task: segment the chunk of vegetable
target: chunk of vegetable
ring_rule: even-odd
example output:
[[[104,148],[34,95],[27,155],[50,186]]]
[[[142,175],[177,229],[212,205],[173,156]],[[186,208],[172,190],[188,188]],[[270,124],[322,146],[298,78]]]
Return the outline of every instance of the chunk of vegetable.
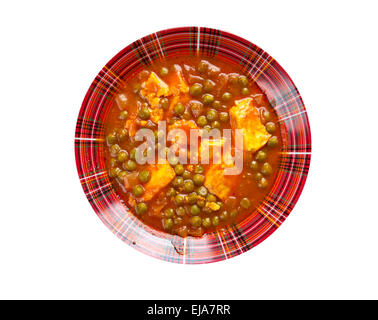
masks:
[[[224,171],[225,165],[212,165],[206,173],[204,185],[210,192],[214,194],[219,198],[223,200],[227,199],[232,192],[232,190],[236,187],[237,183],[238,176],[234,175],[229,175],[225,176]]]
[[[163,118],[164,111],[160,107],[159,109],[160,98],[164,96],[170,96],[170,89],[168,85],[161,79],[159,77],[155,72],[151,72],[147,80],[142,83],[141,90],[141,95],[146,98],[149,102],[151,107],[151,120],[156,123]]]
[[[164,163],[151,165],[146,169],[149,170],[151,176],[149,181],[144,186],[145,192],[142,198],[144,201],[148,201],[152,199],[159,191],[165,187],[174,179],[175,175],[174,169],[170,165],[166,160]],[[162,159],[159,161],[163,161]]]
[[[265,145],[271,136],[268,132],[265,127],[261,122],[257,108],[253,104],[253,98],[246,98],[241,100],[235,101],[235,105],[229,111],[231,119],[231,124],[233,129],[238,129],[242,130],[243,136],[243,143],[244,151],[250,151],[254,152],[258,150]]]

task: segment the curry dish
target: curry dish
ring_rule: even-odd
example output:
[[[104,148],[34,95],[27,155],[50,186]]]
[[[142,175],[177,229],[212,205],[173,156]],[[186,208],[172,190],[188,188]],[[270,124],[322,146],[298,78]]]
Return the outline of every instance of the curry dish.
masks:
[[[256,83],[240,72],[236,67],[215,59],[194,57],[190,57],[169,59],[156,63],[135,75],[114,95],[113,105],[108,116],[106,125],[105,158],[111,180],[120,197],[136,216],[146,224],[155,229],[184,237],[188,236],[199,237],[243,220],[256,208],[270,190],[276,176],[281,148],[281,137],[277,117],[266,97]],[[144,128],[153,131],[154,144],[145,151],[144,155],[153,153],[155,162],[140,163],[137,158],[138,147],[145,142],[137,140],[138,130]],[[173,129],[180,129],[187,134],[188,140],[177,142],[177,152],[173,154],[167,151],[174,142],[167,141],[165,133]],[[222,135],[206,140],[201,138],[201,132],[212,132],[216,128],[222,133],[226,129],[230,129],[232,138],[229,151],[225,151],[226,139]],[[237,152],[242,155],[242,168],[238,174],[226,175],[224,170],[235,165],[234,158]],[[193,130],[198,130],[199,136],[196,141],[198,152],[192,151],[193,140],[188,138]],[[178,157],[179,149],[186,147],[188,158]],[[242,146],[237,146],[236,131],[242,135]],[[208,163],[204,160],[202,150],[206,149],[210,154]],[[166,132],[160,130],[158,124],[166,121]],[[198,162],[193,164],[190,160],[193,155],[197,156]],[[220,150],[224,151],[220,154],[216,154]]]

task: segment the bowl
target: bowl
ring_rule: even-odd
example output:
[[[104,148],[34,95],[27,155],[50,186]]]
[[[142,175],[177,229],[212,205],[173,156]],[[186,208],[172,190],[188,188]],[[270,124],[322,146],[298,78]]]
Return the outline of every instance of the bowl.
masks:
[[[75,158],[80,182],[88,200],[99,218],[117,237],[134,248],[148,255],[166,261],[183,264],[196,264],[216,262],[234,257],[253,248],[264,240],[280,227],[293,209],[303,189],[308,173],[311,157],[311,135],[307,113],[301,97],[294,83],[277,61],[259,47],[240,37],[224,31],[209,28],[195,27],[182,27],[160,31],[141,38],[125,48],[116,55],[103,67],[90,86],[83,101],[77,120],[75,136]],[[112,97],[121,81],[127,81],[132,75],[155,61],[168,57],[188,56],[194,54],[215,57],[240,68],[256,82],[265,94],[278,116],[282,138],[282,148],[279,165],[279,171],[271,190],[257,208],[250,213],[246,219],[225,229],[199,238],[189,237],[184,238],[157,231],[144,224],[131,213],[126,203],[121,200],[112,185],[105,166],[104,155],[104,124],[112,104]]]

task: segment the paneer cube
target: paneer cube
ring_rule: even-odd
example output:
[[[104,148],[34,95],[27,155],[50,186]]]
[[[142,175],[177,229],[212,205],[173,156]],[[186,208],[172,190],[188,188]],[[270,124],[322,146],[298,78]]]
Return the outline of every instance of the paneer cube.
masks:
[[[155,102],[155,99],[164,96],[168,96],[169,94],[169,86],[161,79],[159,77],[155,72],[151,72],[148,78],[145,82],[142,83],[141,94],[142,96],[147,98],[149,101],[151,105],[155,104],[159,104]]]
[[[181,94],[182,93],[188,93],[189,89],[189,88],[183,76],[181,67],[180,66],[175,64],[173,67],[173,71],[168,75],[167,83],[168,82],[170,90],[170,94],[176,96]]]
[[[183,77],[181,67],[177,65],[174,65],[173,71],[168,75],[167,79],[167,83],[162,80],[155,72],[151,72],[147,80],[142,83],[141,95],[147,99],[150,105],[151,113],[151,121],[156,123],[162,119],[164,114],[163,109],[159,107],[160,99],[162,97],[167,97],[172,96],[169,111],[172,115],[175,105],[179,102],[183,103],[188,102],[190,98],[188,93],[189,89],[188,85]]]
[[[167,84],[168,82],[171,98],[168,113],[171,117],[174,113],[174,108],[179,102],[185,105],[190,99],[189,88],[183,76],[181,67],[178,65],[174,65],[173,69],[170,73],[167,78]]]
[[[238,176],[234,175],[224,175],[225,165],[212,165],[208,170],[205,175],[205,179],[204,184],[207,189],[218,197],[222,200],[227,199],[231,195],[232,191],[237,185],[237,180]]]
[[[175,176],[174,170],[168,162],[168,161],[164,160],[164,162],[155,164],[149,166],[147,170],[149,170],[151,175],[149,182],[144,185],[145,191],[143,197],[143,201],[148,201],[152,199],[159,191],[168,185]]]
[[[129,117],[128,121],[127,119],[125,125],[125,129],[128,130],[129,135],[132,137],[134,137],[137,131],[138,127],[138,125],[136,121],[137,117],[136,113],[132,113]]]
[[[151,107],[151,120],[156,123],[163,118],[163,110],[159,107],[160,97],[169,96],[170,94],[169,86],[161,79],[160,79],[156,73],[151,72],[147,80],[142,83],[141,95],[146,98],[149,102]]]
[[[207,162],[207,161],[220,164],[222,161],[222,151],[225,140],[222,136],[221,138],[217,139],[201,139],[201,143],[199,149],[200,162],[203,163]]]
[[[259,115],[257,108],[253,104],[253,98],[245,98],[234,102],[236,106],[234,106],[229,110],[231,121],[231,125],[234,130],[238,129],[242,130],[243,136],[243,145],[244,151],[250,151],[255,152],[259,149],[263,147],[267,142],[271,136],[266,130],[265,127],[261,121]]]
[[[186,120],[182,119],[176,121],[172,124],[168,126],[168,130],[179,129],[183,130],[187,136],[188,140],[190,136],[190,130],[193,129],[199,129],[199,128],[196,123],[192,120]]]

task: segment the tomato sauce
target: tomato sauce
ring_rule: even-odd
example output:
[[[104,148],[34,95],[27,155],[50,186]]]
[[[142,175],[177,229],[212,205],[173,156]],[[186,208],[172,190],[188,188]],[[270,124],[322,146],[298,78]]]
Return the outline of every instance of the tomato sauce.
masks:
[[[113,105],[106,122],[105,158],[108,171],[114,186],[120,197],[140,220],[155,229],[184,237],[189,236],[198,237],[244,220],[257,207],[269,191],[276,177],[282,143],[277,116],[264,94],[254,81],[250,79],[234,66],[214,58],[190,56],[164,60],[150,66],[134,76],[124,84],[114,96]],[[222,134],[223,129],[231,129],[233,139],[235,135],[235,129],[239,129],[243,136],[243,142],[241,152],[243,165],[240,174],[231,176],[224,175],[224,168],[232,165],[226,160],[224,152],[220,164],[202,164],[181,163],[179,158],[173,156],[161,164],[138,164],[138,149],[145,141],[136,141],[137,131],[143,128],[152,130],[154,137],[154,144],[148,152],[153,152],[155,160],[168,153],[167,148],[161,148],[164,141],[164,133],[158,130],[158,121],[165,121],[167,129],[179,128],[189,135],[190,129],[198,129],[200,133],[216,129]],[[213,144],[225,148],[224,142],[222,138],[209,140]],[[235,150],[241,150],[235,144],[235,139],[231,140],[231,156],[235,156]],[[166,147],[173,145],[165,140]],[[187,150],[192,142],[187,140]],[[200,139],[198,147],[204,146]]]

